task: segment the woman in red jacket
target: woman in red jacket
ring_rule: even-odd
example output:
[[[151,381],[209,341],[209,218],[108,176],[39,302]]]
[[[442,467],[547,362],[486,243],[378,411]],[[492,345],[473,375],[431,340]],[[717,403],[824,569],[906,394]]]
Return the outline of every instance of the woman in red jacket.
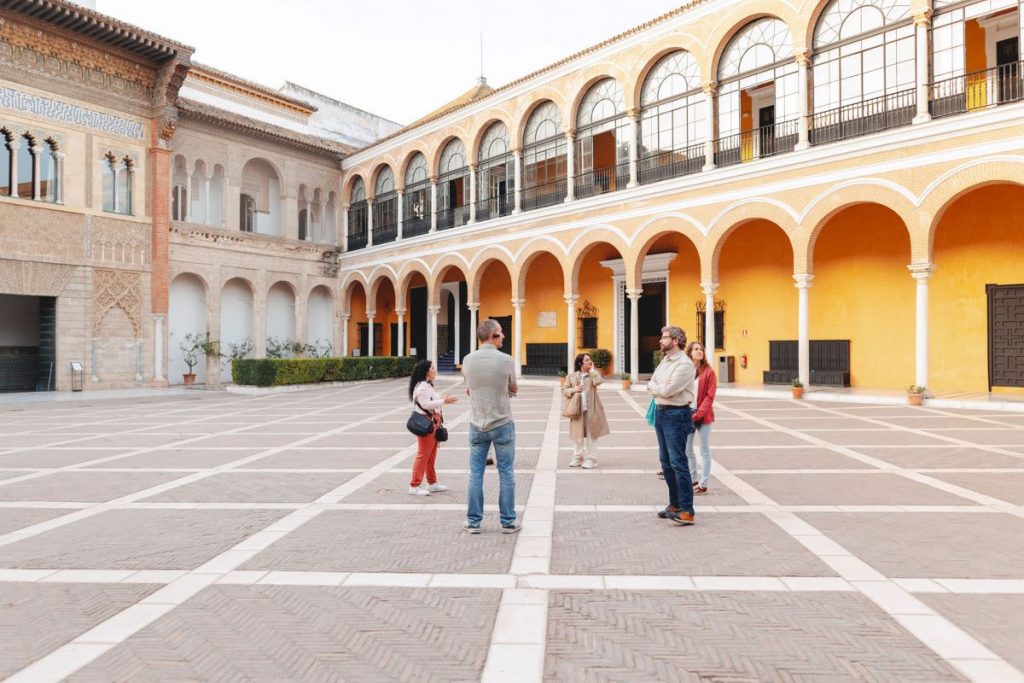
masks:
[[[696,406],[692,414],[695,430],[688,435],[685,448],[695,495],[707,495],[711,465],[710,442],[711,426],[714,421],[713,403],[716,395],[717,383],[716,375],[710,366],[702,343],[695,341],[689,344],[686,351],[696,369]],[[702,468],[698,479],[696,456],[694,448],[694,439],[700,434]]]

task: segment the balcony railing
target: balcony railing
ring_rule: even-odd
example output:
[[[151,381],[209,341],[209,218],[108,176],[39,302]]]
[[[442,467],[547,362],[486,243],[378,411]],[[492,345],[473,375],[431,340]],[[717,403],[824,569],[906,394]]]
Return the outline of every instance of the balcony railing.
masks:
[[[793,151],[797,142],[798,119],[792,119],[716,139],[715,142],[715,166],[728,166]]]
[[[419,217],[413,216],[403,218],[403,237],[412,237],[422,235],[428,233],[431,227],[431,219],[429,215]]]
[[[349,232],[347,240],[347,250],[350,251],[361,249],[367,247],[367,233],[364,229],[363,231],[353,232]]]
[[[395,241],[397,237],[397,223],[391,223],[383,225],[373,225],[373,241],[374,245],[382,244]]]
[[[706,147],[704,143],[700,143],[675,150],[659,151],[639,159],[639,183],[644,184],[700,172],[705,165]]]
[[[963,75],[937,81],[931,85],[930,113],[935,118],[953,115],[1006,103],[1024,100],[1024,61],[1018,61]]]
[[[813,114],[809,136],[811,144],[818,145],[857,137],[911,124],[916,111],[916,93],[913,88],[845,105]]]
[[[470,214],[470,207],[466,205],[464,206],[454,207],[446,209],[439,209],[437,212],[437,230],[443,230],[464,225],[469,222]]]
[[[554,180],[523,187],[522,193],[523,210],[528,211],[558,204],[564,201],[567,195],[567,179],[563,179]]]
[[[509,194],[500,195],[483,199],[476,202],[476,221],[479,222],[508,215],[512,213],[514,206],[514,192]]]
[[[585,198],[626,188],[629,181],[629,163],[625,162],[609,167],[585,172],[574,176],[574,192],[576,198]]]

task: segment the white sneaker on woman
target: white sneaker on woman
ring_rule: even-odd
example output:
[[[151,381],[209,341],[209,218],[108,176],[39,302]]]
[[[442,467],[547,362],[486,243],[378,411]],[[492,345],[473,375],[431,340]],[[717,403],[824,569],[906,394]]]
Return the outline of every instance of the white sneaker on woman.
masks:
[[[581,467],[583,460],[581,456],[577,456],[579,457],[574,457],[572,461],[570,462],[569,467],[573,468],[576,467]]]
[[[592,458],[586,458],[582,464],[582,469],[591,469],[596,467],[597,463],[596,459]]]
[[[408,492],[410,495],[421,496],[430,496],[430,491],[424,488],[418,487],[410,487]]]
[[[427,491],[433,493],[449,491],[449,487],[440,483],[434,483],[427,486]]]

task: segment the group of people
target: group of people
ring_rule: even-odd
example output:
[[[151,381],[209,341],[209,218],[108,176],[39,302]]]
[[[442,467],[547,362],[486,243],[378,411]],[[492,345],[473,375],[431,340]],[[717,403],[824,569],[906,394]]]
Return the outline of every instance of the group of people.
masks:
[[[695,524],[694,495],[707,495],[711,464],[710,441],[717,381],[702,344],[696,340],[687,346],[686,334],[680,327],[664,326],[659,343],[663,358],[645,387],[652,398],[653,424],[659,445],[660,473],[668,489],[668,505],[656,515],[682,526]],[[484,320],[477,329],[478,348],[463,359],[462,372],[470,402],[468,510],[464,530],[471,534],[480,534],[483,515],[483,475],[493,446],[499,477],[499,520],[502,533],[511,534],[520,530],[515,511],[515,430],[510,399],[518,394],[513,357],[500,351],[505,335],[497,320]],[[597,467],[597,440],[611,432],[598,390],[604,380],[588,354],[582,353],[575,357],[573,371],[567,375],[562,391],[566,403],[563,412],[569,419],[573,453],[569,466],[590,469]],[[459,400],[456,396],[439,394],[433,385],[437,372],[429,360],[418,361],[410,378],[409,395],[415,411],[428,417],[439,428],[443,423],[442,408]],[[417,453],[413,463],[409,494],[418,496],[447,491],[448,487],[438,481],[435,466],[439,442],[434,431],[418,438]],[[699,471],[695,449],[696,436],[700,437],[701,461]]]

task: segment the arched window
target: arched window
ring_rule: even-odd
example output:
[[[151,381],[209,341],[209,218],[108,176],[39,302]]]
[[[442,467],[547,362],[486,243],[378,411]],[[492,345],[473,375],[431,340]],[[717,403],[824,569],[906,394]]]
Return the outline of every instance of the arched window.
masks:
[[[52,139],[48,139],[37,147],[39,175],[39,199],[47,202],[56,203],[61,201],[61,193],[59,185],[61,181],[59,172],[58,155],[56,144]]]
[[[308,239],[308,219],[309,213],[308,209],[304,208],[299,211],[298,218],[298,239],[304,241]]]
[[[816,144],[844,139],[910,123],[916,110],[915,31],[910,16],[910,0],[832,0],[821,15],[815,28],[813,63],[813,116],[811,126],[811,141]]]
[[[722,55],[718,70],[719,138],[716,142],[716,165],[723,166],[790,151],[796,146],[799,110],[797,70],[791,37],[787,25],[779,19],[766,17],[750,22],[732,38]]]
[[[367,244],[368,207],[364,182],[361,177],[357,177],[353,183],[350,196],[350,204],[348,214],[347,240],[348,250],[364,248]]]
[[[6,128],[0,130],[0,140],[0,196],[11,196],[12,164],[13,157],[12,152],[14,141],[14,135]]]
[[[133,198],[134,160],[128,154],[119,160],[111,151],[105,155],[102,165],[102,174],[103,210],[108,212],[129,215],[133,212]]]
[[[397,197],[393,171],[389,166],[385,166],[378,175],[375,186],[375,194],[373,202],[373,244],[379,244],[394,241],[397,236]]]
[[[552,205],[562,202],[566,195],[567,152],[566,141],[558,108],[552,101],[546,101],[535,109],[528,119],[524,139],[523,163],[524,179],[522,192],[524,211]]]
[[[1024,64],[1021,60],[1020,38],[1024,28],[1024,3],[1020,0],[977,0],[973,2],[934,0],[933,5],[936,13],[932,20],[932,55],[933,73],[931,114],[938,117],[1024,99]]]
[[[513,203],[515,174],[510,139],[506,125],[499,121],[490,125],[482,138],[478,153],[479,162],[477,172],[477,199],[476,220],[481,221],[511,213]]]
[[[657,62],[646,77],[641,93],[641,110],[640,121],[642,145],[639,157],[639,182],[644,183],[699,172],[705,164],[706,122],[704,97],[702,92],[699,65],[690,52],[680,50],[666,55]]]
[[[427,160],[422,153],[417,152],[408,165],[405,176],[405,189],[403,197],[403,235],[407,237],[417,236],[429,232],[431,223],[431,195]]]
[[[624,93],[614,78],[606,78],[593,85],[583,98],[577,116],[577,128],[575,144],[575,196],[582,198],[627,187],[629,179],[629,128],[625,110]]]
[[[251,196],[247,194],[240,194],[240,231],[253,233],[255,224],[256,204],[255,199]]]
[[[469,173],[464,144],[458,138],[450,140],[443,150],[440,158],[438,184],[437,229],[445,229],[463,225],[469,221]]]
[[[34,158],[34,140],[28,135],[23,135],[18,138],[17,169],[16,183],[18,196],[25,199],[34,199],[34,171],[35,167]]]
[[[176,184],[172,189],[172,220],[185,221],[187,215],[186,210],[188,198],[188,191],[184,184]]]

